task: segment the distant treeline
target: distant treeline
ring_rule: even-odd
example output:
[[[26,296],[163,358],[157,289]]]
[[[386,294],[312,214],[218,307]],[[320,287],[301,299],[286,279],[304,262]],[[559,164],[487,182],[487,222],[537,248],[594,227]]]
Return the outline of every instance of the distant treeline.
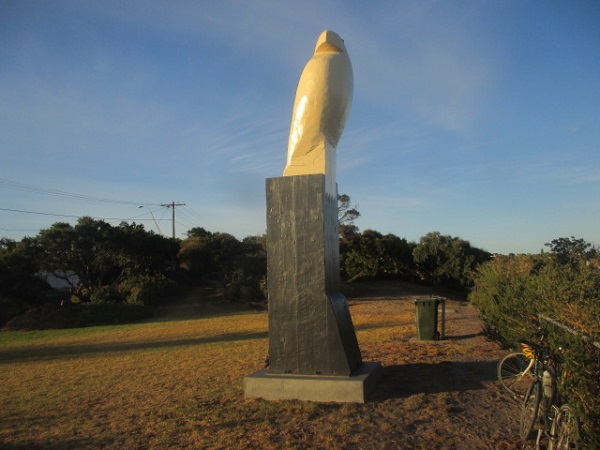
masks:
[[[266,236],[249,236],[240,241],[230,234],[195,228],[188,231],[186,239],[171,239],[145,230],[142,225],[123,223],[113,226],[101,220],[83,217],[75,225],[59,222],[31,237],[20,240],[0,239],[0,295],[3,319],[30,306],[43,302],[48,296],[42,295],[48,287],[43,281],[45,276],[60,280],[69,288],[69,295],[62,303],[152,305],[160,301],[165,291],[179,284],[218,283],[227,298],[248,301],[264,301],[266,297],[267,258],[266,253]],[[361,233],[352,225],[340,225],[340,255],[342,276],[348,279],[398,279],[459,288],[470,287],[477,266],[491,257],[489,253],[471,246],[467,241],[435,232],[427,234],[417,243],[407,241],[392,234],[383,235],[371,229]]]

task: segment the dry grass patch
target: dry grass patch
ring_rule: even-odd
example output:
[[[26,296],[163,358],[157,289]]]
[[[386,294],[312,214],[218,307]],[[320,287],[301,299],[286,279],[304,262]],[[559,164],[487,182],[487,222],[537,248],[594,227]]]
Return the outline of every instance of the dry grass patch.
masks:
[[[510,405],[495,392],[491,362],[504,352],[479,336],[433,343],[410,342],[415,333],[411,304],[403,299],[352,301],[351,310],[364,360],[380,360],[385,367],[383,380],[372,401],[366,404],[318,404],[310,402],[270,402],[243,399],[243,377],[261,368],[267,353],[267,313],[244,311],[232,304],[219,307],[206,317],[206,310],[168,316],[154,322],[125,326],[28,333],[1,333],[0,338],[0,366],[3,375],[0,390],[3,406],[0,412],[0,448],[155,448],[429,448],[510,448],[511,431],[498,411]],[[472,410],[472,405],[486,398],[496,407],[496,414]],[[454,366],[445,364],[461,354],[473,359]],[[465,426],[474,435],[465,437]],[[418,384],[422,377],[429,378],[425,384]],[[475,358],[473,348],[480,354]]]

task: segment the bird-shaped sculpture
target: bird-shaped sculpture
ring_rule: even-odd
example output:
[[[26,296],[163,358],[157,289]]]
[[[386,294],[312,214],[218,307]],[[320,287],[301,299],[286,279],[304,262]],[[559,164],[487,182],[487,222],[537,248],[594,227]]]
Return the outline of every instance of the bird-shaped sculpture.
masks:
[[[343,39],[333,31],[324,30],[318,38],[313,56],[306,64],[299,81],[294,104],[288,145],[287,162],[283,175],[325,174],[327,181],[327,192],[333,195],[337,194],[335,181],[336,159],[335,152],[347,119],[353,95],[353,75],[352,66]]]

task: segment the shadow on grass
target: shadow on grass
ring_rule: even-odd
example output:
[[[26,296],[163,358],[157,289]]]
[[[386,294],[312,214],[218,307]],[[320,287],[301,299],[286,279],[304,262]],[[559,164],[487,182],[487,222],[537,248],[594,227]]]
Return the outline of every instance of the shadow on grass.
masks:
[[[446,336],[446,339],[451,340],[464,340],[473,338],[484,335],[484,331],[479,331],[481,332],[468,334],[460,335],[456,335]]]
[[[496,380],[496,373],[497,361],[470,361],[464,362],[417,363],[384,367],[381,379],[371,396],[370,401],[378,402],[393,398],[402,398],[417,394],[431,394],[449,392],[460,392],[485,389],[484,382]]]
[[[374,329],[385,328],[391,328],[400,326],[404,326],[408,324],[400,322],[381,322],[379,323],[356,324],[354,324],[354,329],[357,331],[361,331]],[[411,323],[407,325],[412,324],[412,321]]]
[[[227,333],[219,335],[195,338],[164,341],[146,342],[131,342],[120,344],[116,343],[91,345],[78,345],[59,347],[38,347],[26,349],[0,351],[0,364],[26,362],[33,360],[47,360],[80,358],[95,354],[121,352],[125,352],[151,350],[184,346],[199,345],[220,342],[231,342],[256,339],[266,339],[269,333],[265,332],[245,333]]]

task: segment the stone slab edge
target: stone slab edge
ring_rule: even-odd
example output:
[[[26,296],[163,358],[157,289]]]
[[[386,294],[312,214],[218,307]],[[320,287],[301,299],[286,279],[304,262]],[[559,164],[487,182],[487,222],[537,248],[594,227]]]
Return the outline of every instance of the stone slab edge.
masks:
[[[357,403],[366,403],[369,394],[375,387],[381,375],[381,364],[377,362],[364,362],[350,377],[338,376],[304,375],[288,374],[269,374],[267,369],[260,370],[244,378],[244,393],[246,398],[261,398],[267,400],[296,400],[320,402]]]

